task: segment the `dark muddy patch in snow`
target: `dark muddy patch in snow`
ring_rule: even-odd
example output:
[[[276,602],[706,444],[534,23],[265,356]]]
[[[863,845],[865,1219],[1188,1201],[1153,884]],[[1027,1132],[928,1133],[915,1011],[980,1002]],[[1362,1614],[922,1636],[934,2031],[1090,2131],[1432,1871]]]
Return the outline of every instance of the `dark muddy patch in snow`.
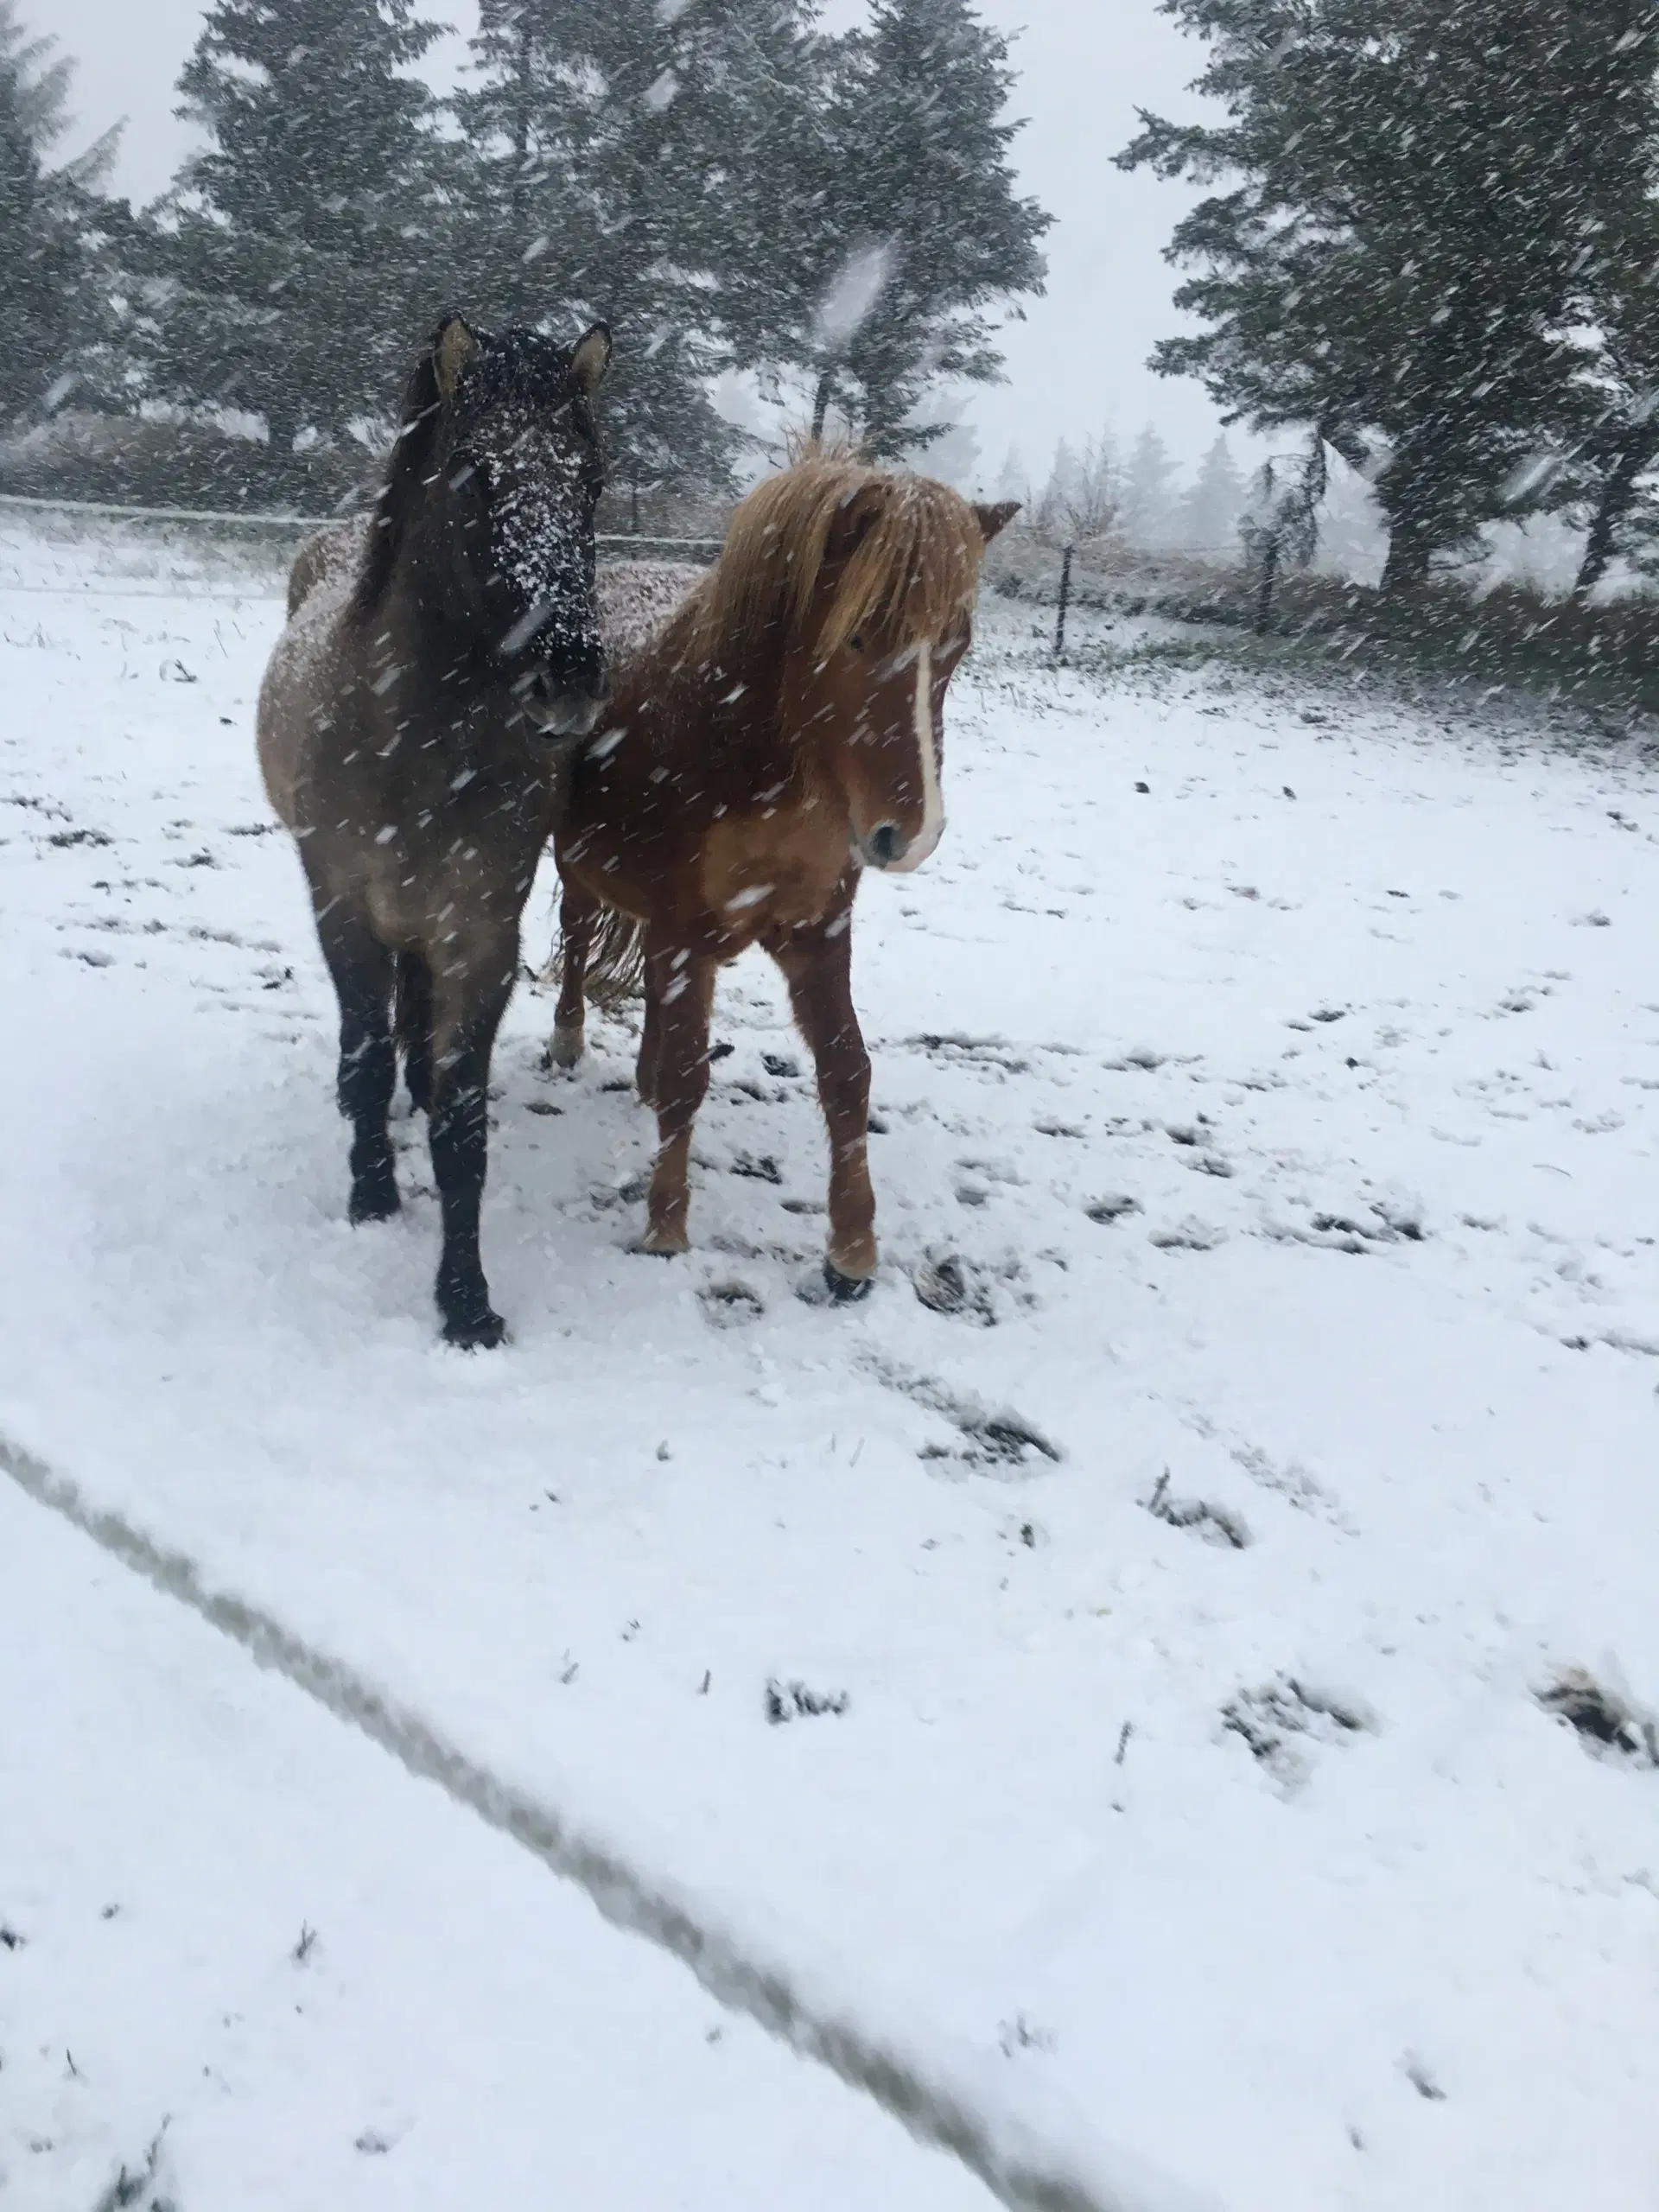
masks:
[[[1017,1307],[1028,1309],[1036,1302],[1025,1285],[1024,1268],[1017,1258],[1007,1256],[999,1262],[973,1262],[954,1250],[931,1247],[912,1269],[911,1279],[918,1300],[932,1311],[948,1316],[959,1316],[983,1327],[995,1326],[1003,1317],[999,1308],[999,1293]]]
[[[1003,1076],[1024,1074],[1029,1069],[1029,1060],[999,1036],[978,1038],[961,1033],[926,1033],[902,1040],[908,1048],[920,1050],[944,1065],[968,1067]]]
[[[1109,1194],[1090,1204],[1084,1210],[1088,1219],[1101,1225],[1109,1225],[1141,1211],[1140,1202],[1128,1194]]]
[[[613,1185],[595,1183],[589,1185],[587,1193],[588,1203],[597,1211],[606,1211],[641,1203],[648,1196],[649,1174],[642,1171]]]
[[[1227,1231],[1220,1226],[1206,1224],[1190,1217],[1180,1223],[1154,1230],[1148,1233],[1148,1242],[1160,1249],[1206,1252],[1216,1249],[1227,1240]]]
[[[172,2195],[163,2192],[162,2169],[164,2139],[168,2124],[165,2120],[149,2145],[137,2171],[130,2172],[124,2161],[113,2179],[95,2202],[92,2212],[175,2212]]]
[[[742,1326],[764,1316],[765,1304],[759,1293],[740,1280],[731,1279],[710,1282],[697,1293],[706,1317],[712,1325],[725,1328]]]
[[[776,1159],[770,1154],[756,1156],[744,1151],[734,1155],[729,1165],[728,1172],[737,1177],[761,1181],[779,1187],[784,1180],[782,1171]]]
[[[769,1677],[765,1689],[765,1713],[769,1726],[782,1726],[800,1718],[843,1715],[849,1708],[850,1696],[847,1690],[820,1691],[798,1680],[783,1682]]]
[[[1201,1499],[1178,1496],[1171,1492],[1168,1470],[1165,1470],[1147,1503],[1147,1510],[1155,1517],[1175,1528],[1191,1530],[1209,1544],[1239,1551],[1248,1548],[1254,1540],[1243,1517],[1229,1508]]]
[[[912,1280],[918,1300],[931,1310],[946,1315],[969,1315],[988,1325],[996,1319],[982,1282],[977,1281],[966,1264],[957,1255],[925,1255],[912,1270]]]
[[[1253,1690],[1239,1692],[1222,1707],[1223,1727],[1243,1739],[1255,1761],[1286,1788],[1294,1787],[1306,1778],[1307,1768],[1302,1747],[1305,1743],[1340,1743],[1377,1730],[1376,1719],[1361,1702],[1287,1675]]]
[[[1312,1211],[1306,1219],[1270,1219],[1263,1223],[1262,1232],[1271,1239],[1360,1255],[1400,1243],[1423,1243],[1426,1236],[1420,1212],[1411,1205],[1390,1201],[1372,1201],[1351,1214],[1325,1211]]]
[[[1593,1757],[1659,1770],[1659,1724],[1652,1715],[1640,1711],[1622,1694],[1599,1681],[1585,1669],[1567,1669],[1535,1694],[1541,1707],[1573,1728]]]
[[[1422,2059],[1415,2053],[1407,2052],[1401,2060],[1401,2069],[1406,2080],[1419,2096],[1427,2101],[1437,2102],[1446,2101],[1446,2092]]]
[[[890,1387],[953,1422],[963,1440],[960,1446],[925,1445],[919,1456],[927,1460],[950,1459],[976,1469],[1020,1471],[1032,1466],[1035,1459],[1058,1465],[1064,1453],[1036,1425],[1010,1408],[989,1408],[969,1395],[957,1394],[934,1377],[912,1374],[877,1360],[873,1370]]]

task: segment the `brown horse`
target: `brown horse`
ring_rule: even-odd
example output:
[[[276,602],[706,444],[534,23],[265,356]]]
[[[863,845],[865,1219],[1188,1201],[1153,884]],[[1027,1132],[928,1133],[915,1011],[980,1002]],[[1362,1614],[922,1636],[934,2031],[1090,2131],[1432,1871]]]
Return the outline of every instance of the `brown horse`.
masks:
[[[489,336],[450,315],[417,361],[374,523],[329,531],[301,550],[290,581],[290,620],[265,674],[257,716],[260,762],[273,808],[296,838],[340,1012],[340,1106],[353,1124],[351,1219],[380,1220],[400,1206],[387,1122],[401,1045],[410,1096],[426,1114],[444,1236],[435,1292],[448,1340],[468,1347],[499,1344],[505,1331],[491,1304],[477,1241],[487,1149],[487,1088],[493,1040],[518,972],[520,915],[567,777],[569,739],[592,728],[603,690],[593,521],[603,473],[591,397],[610,360],[609,333],[597,325],[570,349],[524,329]]]
[[[875,1272],[874,1205],[866,1158],[870,1067],[850,995],[850,925],[861,869],[914,870],[932,853],[944,828],[940,782],[944,691],[969,645],[982,553],[1017,507],[974,507],[938,482],[811,456],[761,485],[738,508],[720,562],[654,643],[631,663],[575,766],[555,846],[563,880],[563,976],[551,1057],[570,1066],[582,1052],[584,988],[601,998],[643,968],[645,1003],[637,1087],[658,1117],[659,1142],[641,1249],[666,1255],[685,1251],[691,1128],[709,1084],[709,1028],[715,969],[754,944],[765,947],[784,972],[796,1020],[814,1057],[831,1153],[826,1281],[839,1299],[864,1295]]]

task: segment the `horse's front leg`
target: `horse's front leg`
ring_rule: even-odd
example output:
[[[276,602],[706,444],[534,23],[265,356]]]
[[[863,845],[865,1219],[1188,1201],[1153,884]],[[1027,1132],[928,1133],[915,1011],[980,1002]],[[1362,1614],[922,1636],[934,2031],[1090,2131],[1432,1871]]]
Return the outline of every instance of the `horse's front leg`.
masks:
[[[598,901],[568,878],[563,882],[561,912],[561,983],[549,1057],[554,1066],[574,1068],[582,1058],[585,1040],[585,976],[594,931],[601,910]]]
[[[431,1158],[441,1201],[443,1243],[435,1291],[447,1341],[467,1349],[498,1346],[506,1335],[505,1323],[493,1307],[480,1253],[480,1217],[487,1166],[489,1075],[494,1039],[516,977],[520,938],[516,921],[472,924],[428,950],[432,981],[432,1067],[429,1131]]]
[[[815,1059],[820,1099],[827,1126],[830,1153],[829,1201],[830,1236],[824,1266],[826,1282],[837,1300],[852,1300],[867,1295],[877,1268],[874,1192],[867,1164],[870,1065],[852,1001],[850,981],[851,902],[838,913],[792,936],[773,952],[787,982],[794,1018]]]
[[[716,963],[684,949],[651,947],[646,958],[647,1025],[651,1052],[651,1102],[658,1114],[659,1146],[650,1188],[647,1226],[639,1249],[670,1256],[688,1249],[689,1163],[692,1129],[709,1083],[709,1033]],[[645,1071],[642,1050],[642,1087]]]
[[[391,1020],[394,957],[376,938],[367,917],[321,886],[314,886],[319,939],[336,991],[340,1017],[337,1096],[340,1109],[352,1124],[350,1219],[355,1224],[385,1219],[398,1211],[400,1202],[387,1119],[397,1072]]]

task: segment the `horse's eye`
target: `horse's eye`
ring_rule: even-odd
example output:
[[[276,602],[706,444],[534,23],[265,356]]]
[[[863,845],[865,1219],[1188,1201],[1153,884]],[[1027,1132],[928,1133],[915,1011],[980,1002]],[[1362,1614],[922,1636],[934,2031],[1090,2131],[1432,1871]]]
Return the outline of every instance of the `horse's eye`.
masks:
[[[861,652],[863,648],[863,640],[861,633],[853,633],[847,641],[850,648],[855,651]]]

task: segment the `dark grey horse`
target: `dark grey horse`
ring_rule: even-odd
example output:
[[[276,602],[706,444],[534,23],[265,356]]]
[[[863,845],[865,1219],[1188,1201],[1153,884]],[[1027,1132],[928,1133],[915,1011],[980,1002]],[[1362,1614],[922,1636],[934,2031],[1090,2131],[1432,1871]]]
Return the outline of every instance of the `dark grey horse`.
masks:
[[[479,1251],[479,1217],[486,1167],[488,1079],[493,1041],[518,972],[520,914],[561,798],[572,741],[593,728],[605,690],[596,592],[594,519],[603,471],[592,397],[611,359],[610,334],[601,324],[569,349],[527,329],[488,335],[454,315],[442,321],[410,377],[400,431],[375,517],[314,537],[293,564],[288,624],[264,679],[258,713],[259,760],[272,805],[297,841],[340,1011],[340,1107],[353,1124],[351,1219],[385,1219],[400,1205],[387,1121],[401,1046],[410,1096],[426,1113],[444,1235],[435,1292],[448,1340],[470,1348],[499,1344],[505,1327],[493,1308]]]

